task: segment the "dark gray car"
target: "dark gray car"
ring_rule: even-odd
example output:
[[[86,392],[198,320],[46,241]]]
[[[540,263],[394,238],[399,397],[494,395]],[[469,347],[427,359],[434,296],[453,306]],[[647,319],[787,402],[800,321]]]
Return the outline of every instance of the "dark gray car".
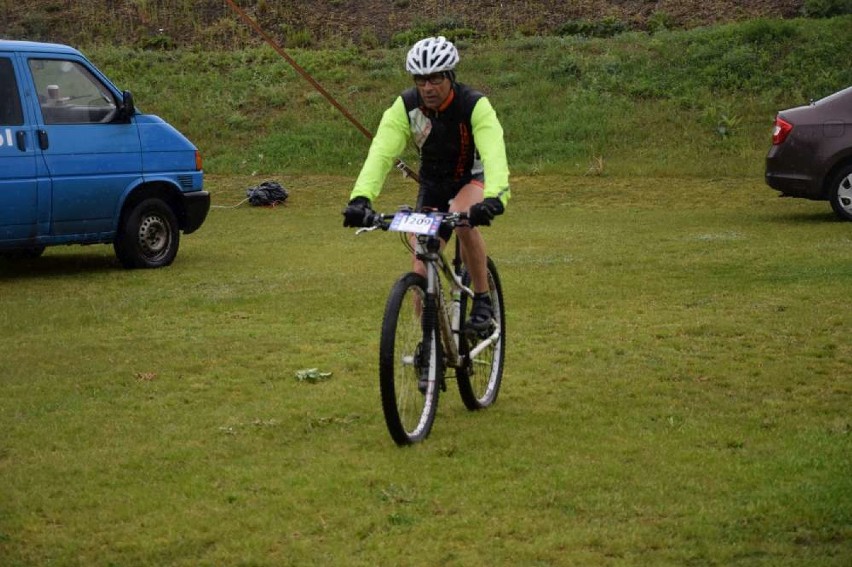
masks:
[[[852,86],[808,105],[781,111],[777,114],[773,136],[773,144],[767,156],[765,175],[766,183],[786,196],[829,201],[836,215],[843,220],[852,220]]]

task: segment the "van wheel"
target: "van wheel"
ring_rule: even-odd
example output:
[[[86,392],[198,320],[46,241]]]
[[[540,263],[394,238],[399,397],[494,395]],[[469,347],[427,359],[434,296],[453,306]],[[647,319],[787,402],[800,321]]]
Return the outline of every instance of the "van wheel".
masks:
[[[175,258],[179,247],[180,232],[175,214],[165,202],[157,198],[148,198],[135,205],[126,217],[123,225],[119,227],[114,244],[115,252],[119,260],[125,268],[157,268],[170,265]]]
[[[832,179],[829,186],[828,196],[831,206],[835,213],[841,220],[852,221],[852,164],[842,167]]]

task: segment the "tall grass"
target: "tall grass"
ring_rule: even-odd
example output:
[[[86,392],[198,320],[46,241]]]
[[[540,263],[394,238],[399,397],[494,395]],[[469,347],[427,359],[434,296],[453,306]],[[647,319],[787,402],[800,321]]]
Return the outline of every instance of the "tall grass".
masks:
[[[748,565],[845,567],[852,556],[852,459],[850,314],[842,302],[852,284],[849,225],[835,221],[825,204],[777,199],[759,180],[540,176],[516,178],[510,209],[485,234],[505,284],[508,326],[506,375],[499,402],[485,412],[467,413],[450,382],[429,441],[408,451],[397,449],[384,429],[377,386],[378,335],[384,300],[395,277],[410,266],[409,256],[390,234],[356,236],[340,227],[347,177],[294,176],[282,171],[278,178],[292,190],[286,207],[213,209],[205,227],[185,239],[175,265],[156,271],[121,271],[108,246],[49,249],[39,261],[0,265],[0,385],[0,556],[4,565]],[[209,177],[217,206],[238,202],[255,177]],[[395,176],[377,203],[384,211],[414,198],[414,185]],[[332,376],[316,384],[296,380],[297,370],[316,367]]]
[[[504,124],[512,168],[519,173],[585,173],[594,160],[603,160],[607,174],[760,175],[775,111],[803,103],[852,84],[852,45],[848,40],[852,16],[824,20],[762,20],[689,31],[663,31],[652,35],[631,33],[603,39],[539,37],[470,44],[463,42],[459,78],[490,95]],[[248,48],[225,52],[185,51],[139,51],[126,48],[96,48],[89,53],[121,87],[133,90],[140,107],[164,116],[190,135],[205,153],[209,172],[246,174],[254,171],[329,172],[355,175],[369,142],[269,48]],[[362,49],[351,47],[334,50],[292,50],[292,55],[371,131],[376,127],[382,111],[409,82],[402,67],[405,49]]]

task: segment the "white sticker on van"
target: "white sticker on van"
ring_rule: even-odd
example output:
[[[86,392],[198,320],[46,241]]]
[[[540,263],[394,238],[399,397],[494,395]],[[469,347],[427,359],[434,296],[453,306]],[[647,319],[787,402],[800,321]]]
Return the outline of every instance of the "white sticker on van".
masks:
[[[5,128],[5,145],[11,146],[13,145],[12,138],[12,133],[11,129],[7,128],[6,130]],[[0,137],[0,146],[4,146],[4,141],[2,137]]]

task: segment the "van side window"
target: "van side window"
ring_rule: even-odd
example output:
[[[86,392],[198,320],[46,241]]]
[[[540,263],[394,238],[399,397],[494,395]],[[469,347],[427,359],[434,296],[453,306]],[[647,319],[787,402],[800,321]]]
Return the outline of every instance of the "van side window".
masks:
[[[0,58],[0,125],[13,126],[18,126],[23,124],[23,116],[20,98],[16,79],[11,60],[8,58]]]
[[[33,78],[43,118],[45,124],[106,123],[112,120],[117,113],[117,105],[111,92],[84,66],[74,61],[42,59],[29,59],[29,65]]]

